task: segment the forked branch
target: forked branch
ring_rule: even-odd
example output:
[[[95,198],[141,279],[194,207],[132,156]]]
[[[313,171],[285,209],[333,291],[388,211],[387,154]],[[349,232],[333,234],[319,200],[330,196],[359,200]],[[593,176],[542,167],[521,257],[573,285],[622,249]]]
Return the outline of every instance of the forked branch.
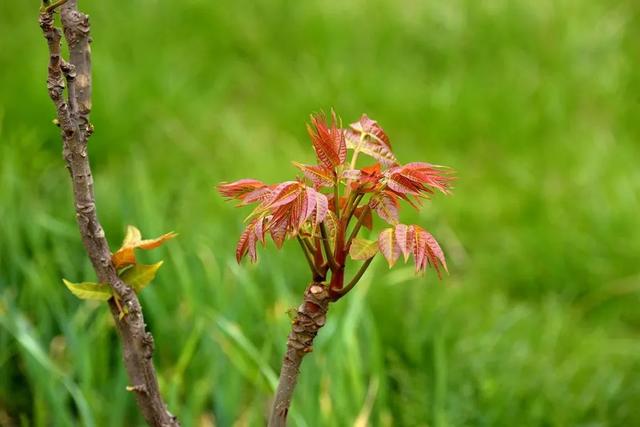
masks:
[[[179,426],[177,419],[168,411],[161,397],[152,357],[154,346],[153,337],[147,330],[139,300],[133,289],[122,281],[112,263],[110,249],[102,227],[97,217],[93,187],[93,180],[87,150],[87,142],[93,131],[89,118],[91,110],[91,80],[90,29],[88,16],[77,10],[77,0],[61,0],[53,4],[44,3],[40,11],[39,22],[49,47],[49,60],[47,84],[49,95],[55,106],[63,144],[63,156],[71,176],[77,222],[84,245],[99,281],[110,285],[114,294],[119,298],[128,313],[122,319],[114,298],[109,299],[109,306],[122,341],[123,356],[130,383],[128,390],[135,393],[138,406],[148,424],[152,426]],[[61,54],[61,31],[54,25],[54,14],[58,7],[61,11],[61,21],[70,56],[69,63],[63,60]],[[65,86],[67,90],[67,99],[63,98]]]

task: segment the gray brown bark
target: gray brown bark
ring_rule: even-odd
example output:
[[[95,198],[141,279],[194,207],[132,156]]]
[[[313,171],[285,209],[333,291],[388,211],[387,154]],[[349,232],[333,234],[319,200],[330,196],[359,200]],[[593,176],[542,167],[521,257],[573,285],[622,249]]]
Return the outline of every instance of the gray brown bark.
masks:
[[[63,156],[71,176],[76,217],[83,243],[100,283],[109,283],[128,313],[122,318],[113,298],[108,303],[121,338],[124,361],[131,385],[128,389],[135,393],[137,403],[147,423],[152,426],[179,426],[177,419],[169,412],[161,397],[152,358],[154,343],[152,335],[147,331],[140,303],[134,291],[120,279],[111,261],[111,254],[105,234],[97,216],[93,187],[93,181],[87,149],[87,142],[93,131],[89,118],[91,110],[91,64],[89,24],[88,16],[78,11],[77,0],[68,0],[61,8],[61,20],[65,38],[69,48],[69,63],[61,58],[61,32],[54,24],[54,10],[41,10],[39,22],[49,48],[49,60],[47,86],[51,98],[55,106],[63,142]],[[67,100],[63,97],[67,87]]]
[[[321,283],[311,283],[305,291],[302,304],[298,307],[296,316],[292,324],[292,329],[288,338],[286,352],[283,361],[278,384],[269,421],[269,427],[281,427],[286,426],[287,418],[301,363],[304,356],[312,351],[313,341],[319,330],[325,323],[329,304],[331,300],[326,286]]]

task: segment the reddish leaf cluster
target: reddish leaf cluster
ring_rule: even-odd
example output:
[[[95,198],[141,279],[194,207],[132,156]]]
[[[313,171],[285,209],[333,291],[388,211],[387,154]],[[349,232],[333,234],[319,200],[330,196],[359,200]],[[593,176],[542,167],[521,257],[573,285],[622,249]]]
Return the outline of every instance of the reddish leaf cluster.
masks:
[[[330,124],[327,124],[326,119],[323,115],[312,116],[311,120],[311,124],[307,125],[307,129],[311,138],[316,155],[319,163],[329,169],[335,168],[343,164],[346,158],[347,150],[344,133],[342,129],[338,127],[338,121],[334,112],[332,112],[332,119]]]
[[[390,197],[396,196],[406,200],[410,203],[413,204],[409,197],[412,196],[417,203],[420,203],[420,198],[428,198],[433,194],[434,190],[438,190],[445,194],[449,193],[449,184],[451,180],[447,168],[420,162],[415,162],[400,166],[394,166],[387,170],[384,174],[388,188],[387,193]]]
[[[335,177],[332,170],[322,165],[307,165],[296,162],[293,162],[294,166],[295,166],[301,170],[306,178],[310,180],[316,187],[332,187],[335,181]]]
[[[246,191],[247,183],[238,181],[233,183],[223,183],[218,186],[220,193],[231,199],[238,199],[244,204],[260,201],[259,205],[250,216],[251,221],[242,234],[236,249],[236,257],[239,262],[247,253],[252,261],[256,261],[256,242],[265,243],[265,235],[268,231],[277,247],[281,247],[287,235],[296,235],[299,229],[307,222],[315,229],[325,219],[328,209],[328,200],[325,195],[298,181],[287,181],[272,187],[264,186]],[[260,197],[248,197],[259,191]],[[248,180],[241,181],[252,181],[251,187],[257,181]]]
[[[384,131],[377,122],[371,119],[364,113],[360,120],[351,124],[345,132],[348,147],[359,151],[372,157],[383,165],[388,166],[396,164],[397,160],[394,154],[388,137]]]
[[[241,201],[240,205],[245,205],[261,201],[270,196],[272,188],[260,181],[252,179],[243,179],[230,183],[223,183],[217,186],[221,195],[229,199],[235,199]]]
[[[397,224],[395,227],[385,229],[379,234],[378,243],[380,251],[386,259],[390,268],[394,265],[402,253],[405,263],[411,254],[413,255],[415,264],[416,272],[425,272],[427,265],[431,265],[440,277],[441,271],[441,267],[448,271],[443,251],[433,236],[422,228],[416,225]]]
[[[315,278],[324,278],[329,269],[332,273],[330,290],[341,290],[347,254],[351,254],[353,259],[365,261],[364,269],[379,249],[392,267],[402,253],[405,261],[413,254],[417,272],[423,272],[429,264],[440,274],[442,268],[447,269],[442,250],[432,235],[417,225],[399,224],[400,199],[406,201],[416,208],[421,208],[422,200],[429,199],[436,190],[448,195],[452,178],[449,168],[416,161],[401,166],[392,151],[390,139],[379,124],[365,115],[345,129],[341,128],[337,116],[332,112],[329,121],[325,115],[313,115],[307,127],[318,164],[313,165],[293,163],[304,175],[296,180],[270,185],[257,180],[247,179],[218,185],[218,189],[225,198],[238,200],[240,205],[258,204],[248,218],[248,225],[242,234],[236,250],[236,257],[239,262],[247,254],[252,261],[257,259],[256,250],[257,241],[264,244],[267,232],[279,248],[288,237],[298,238]],[[376,240],[370,241],[356,237],[362,227],[371,229],[373,225],[373,213],[394,227],[382,231]],[[357,168],[358,154],[368,155],[376,161],[373,165]],[[351,160],[347,163],[347,149],[354,151]]]

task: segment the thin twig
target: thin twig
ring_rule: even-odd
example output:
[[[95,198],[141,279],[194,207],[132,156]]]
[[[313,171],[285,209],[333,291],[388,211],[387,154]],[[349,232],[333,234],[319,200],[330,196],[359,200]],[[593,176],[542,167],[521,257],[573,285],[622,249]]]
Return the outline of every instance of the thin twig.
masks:
[[[345,250],[348,251],[354,238],[356,237],[360,229],[363,224],[366,217],[371,209],[371,208],[367,203],[367,205],[360,215],[358,221],[355,225],[347,241],[345,246]]]
[[[315,254],[317,250],[317,249],[310,241],[309,237],[306,237],[302,238],[303,243],[309,252],[311,254]]]
[[[48,0],[46,2],[45,0],[43,7],[41,8],[41,12],[47,13],[51,13],[52,12],[59,7],[65,4],[69,0],[60,0],[54,3],[49,5],[49,4]]]
[[[327,261],[332,271],[335,271],[339,269],[339,267],[335,260],[331,249],[325,224],[323,221],[320,226],[322,245],[323,245]]]
[[[364,193],[361,193],[357,195],[353,201],[349,211],[346,217],[345,222],[345,223],[347,227],[360,202],[364,196]]]
[[[337,295],[333,300],[338,300],[347,294],[351,290],[352,290],[362,277],[375,257],[375,255],[367,260],[363,264],[358,271],[347,285],[341,289],[336,290],[332,290],[332,293]]]
[[[322,273],[317,269],[308,251],[303,239],[298,235],[297,239],[299,243],[310,268],[315,281],[320,281],[324,280]]]
[[[336,183],[333,187],[333,192],[334,198],[333,196],[334,202],[334,208],[336,216],[339,220],[340,216],[339,201],[339,195],[338,182],[336,182]]]

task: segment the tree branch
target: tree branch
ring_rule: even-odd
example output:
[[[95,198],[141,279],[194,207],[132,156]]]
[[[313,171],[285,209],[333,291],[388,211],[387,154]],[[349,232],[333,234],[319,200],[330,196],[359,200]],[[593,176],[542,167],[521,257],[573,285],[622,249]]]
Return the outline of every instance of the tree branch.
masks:
[[[269,421],[269,427],[282,427],[286,426],[287,417],[302,360],[305,355],[312,351],[313,341],[319,330],[325,323],[330,300],[326,285],[314,282],[308,286],[305,292],[302,304],[298,307],[296,316],[292,324],[292,329],[287,340],[287,349],[282,364],[278,386],[274,400]]]
[[[179,426],[177,419],[169,413],[160,394],[155,370],[152,360],[154,341],[152,335],[147,330],[139,301],[133,289],[120,279],[111,261],[111,253],[102,227],[97,217],[93,187],[93,180],[87,152],[87,141],[93,131],[89,118],[91,107],[91,67],[89,25],[88,16],[78,11],[77,0],[57,1],[54,5],[41,8],[39,24],[48,43],[49,57],[47,88],[56,109],[58,123],[62,131],[63,155],[71,176],[77,222],[84,245],[99,281],[103,283],[109,283],[113,291],[126,307],[128,313],[121,321],[114,297],[109,300],[109,307],[122,340],[123,356],[130,383],[128,390],[135,392],[137,403],[147,423],[152,426]],[[62,6],[61,19],[66,41],[69,47],[70,60],[67,64],[61,57],[61,31],[54,26],[54,13],[57,6]],[[65,77],[68,88],[68,101],[64,99]]]

